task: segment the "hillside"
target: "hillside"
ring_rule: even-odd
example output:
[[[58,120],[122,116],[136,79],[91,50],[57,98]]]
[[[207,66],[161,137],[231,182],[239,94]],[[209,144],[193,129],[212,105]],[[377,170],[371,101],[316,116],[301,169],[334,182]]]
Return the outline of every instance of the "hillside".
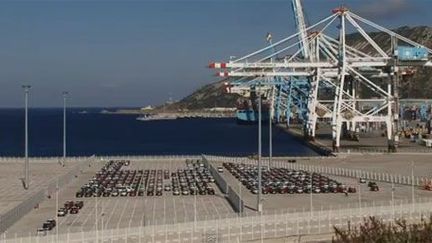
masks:
[[[401,98],[432,98],[432,68],[417,68],[413,77],[401,80],[400,94]],[[394,30],[393,31],[409,39],[426,46],[427,47],[432,48],[432,28],[427,26],[411,27],[404,26]],[[366,53],[370,53],[372,49],[372,46],[366,44],[362,36],[358,33],[347,36],[347,44]],[[390,53],[390,39],[387,34],[380,32],[372,32],[368,34],[385,52]],[[399,45],[403,45],[405,43],[399,43]]]
[[[186,109],[189,110],[196,110],[215,107],[233,107],[240,96],[226,93],[223,84],[225,80],[210,84],[209,84],[195,91],[190,95],[175,103],[166,106],[165,109],[172,110]],[[432,68],[418,68],[412,78],[403,80],[401,82],[401,87],[400,92],[401,98],[432,98]],[[409,27],[405,26],[394,30],[397,33],[410,39],[426,46],[432,49],[432,28],[424,26],[414,27]],[[371,53],[372,47],[366,43],[363,38],[358,32],[347,36],[347,44],[363,51],[367,53]],[[370,35],[374,41],[380,45],[382,49],[390,53],[390,39],[387,34],[380,32],[371,32]]]
[[[207,108],[220,107],[234,107],[238,98],[240,98],[240,96],[236,94],[232,94],[226,93],[224,85],[225,80],[206,85],[193,92],[193,93],[179,101],[172,104],[166,105],[165,109],[168,110],[178,111],[179,110],[199,110]]]

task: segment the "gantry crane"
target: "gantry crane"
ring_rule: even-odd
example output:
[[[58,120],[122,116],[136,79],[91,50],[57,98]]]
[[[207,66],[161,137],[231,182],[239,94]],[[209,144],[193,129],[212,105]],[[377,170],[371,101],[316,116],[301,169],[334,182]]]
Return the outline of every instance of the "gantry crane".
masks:
[[[314,102],[307,102],[311,96],[309,92],[311,84],[308,80],[302,79],[293,79],[287,80],[283,77],[274,77],[258,78],[242,77],[225,84],[228,85],[227,91],[231,93],[236,93],[246,97],[251,97],[251,93],[257,92],[256,86],[260,83],[261,94],[270,100],[270,118],[277,123],[281,122],[283,118],[289,127],[290,121],[294,114],[294,110],[300,120],[307,121],[309,113],[307,112],[309,104]],[[301,34],[298,37],[299,43],[298,43],[302,58],[310,59],[310,49],[307,38],[306,26],[301,0],[292,0],[292,8],[294,13],[294,17],[296,27]],[[275,54],[262,62],[278,59],[278,55],[276,48],[270,48],[269,54]],[[267,43],[272,44],[272,38],[270,33],[267,33]]]
[[[303,80],[310,85],[305,89],[308,93],[307,106],[307,119],[305,129],[305,134],[315,136],[315,119],[324,118],[331,120],[333,143],[334,151],[339,149],[343,125],[352,132],[359,123],[385,123],[389,149],[394,151],[398,140],[397,134],[399,114],[397,87],[403,68],[420,66],[427,67],[432,66],[430,59],[432,50],[355,14],[345,7],[341,7],[333,10],[331,15],[314,24],[304,28],[296,33],[242,57],[230,61],[226,63],[211,63],[210,68],[225,69],[217,75],[224,77],[231,77],[242,84],[253,85],[259,84],[263,86],[262,90],[272,90],[275,85],[281,84],[289,86],[299,80]],[[348,28],[355,29],[369,46],[371,50],[367,53],[348,45],[346,39]],[[387,34],[391,47],[385,50],[370,37],[362,26],[377,30]],[[332,100],[320,100],[320,89],[323,85],[332,89],[334,96]],[[330,27],[334,27],[338,32],[337,37],[331,37]],[[365,91],[360,94],[359,89]],[[309,52],[309,56],[304,55]]]

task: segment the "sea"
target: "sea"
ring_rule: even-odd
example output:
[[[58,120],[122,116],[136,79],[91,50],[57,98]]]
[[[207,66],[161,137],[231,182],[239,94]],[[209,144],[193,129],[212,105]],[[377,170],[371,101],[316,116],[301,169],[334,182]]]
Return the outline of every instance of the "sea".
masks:
[[[237,125],[235,118],[195,118],[159,121],[138,121],[136,115],[105,114],[101,108],[70,108],[67,112],[67,156],[116,155],[198,155],[202,154],[232,156],[248,156],[257,154],[258,148],[258,125]],[[61,156],[63,149],[63,110],[59,108],[30,108],[29,113],[29,155],[33,157],[42,157]],[[19,157],[24,155],[24,109],[0,109],[0,157]],[[273,125],[273,156],[317,156],[318,154],[291,135]],[[269,125],[263,125],[262,149],[263,155],[267,155],[269,150]]]

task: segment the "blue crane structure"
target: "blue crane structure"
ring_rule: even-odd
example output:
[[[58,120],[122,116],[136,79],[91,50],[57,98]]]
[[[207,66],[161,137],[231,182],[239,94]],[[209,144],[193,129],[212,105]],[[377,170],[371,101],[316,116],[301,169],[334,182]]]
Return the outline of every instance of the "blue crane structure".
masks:
[[[341,136],[346,131],[354,132],[360,123],[385,123],[389,151],[395,151],[399,140],[399,81],[407,69],[415,67],[432,67],[431,56],[432,50],[364,18],[343,7],[333,9],[331,15],[310,26],[305,24],[301,0],[292,0],[297,32],[274,43],[268,34],[268,46],[238,58],[232,59],[228,62],[217,62],[209,64],[209,68],[222,69],[217,75],[223,77],[230,77],[230,92],[244,94],[254,91],[270,100],[270,117],[275,123],[285,120],[288,125],[294,116],[302,123],[305,137],[314,139],[317,120],[331,124],[331,133],[333,140],[333,149],[338,152]],[[355,29],[368,48],[362,49],[348,45],[346,39],[348,29]],[[379,31],[386,35],[388,39],[378,43],[365,31],[365,27]],[[324,100],[323,90],[330,91],[331,97]],[[381,46],[384,42],[391,43],[390,49]]]

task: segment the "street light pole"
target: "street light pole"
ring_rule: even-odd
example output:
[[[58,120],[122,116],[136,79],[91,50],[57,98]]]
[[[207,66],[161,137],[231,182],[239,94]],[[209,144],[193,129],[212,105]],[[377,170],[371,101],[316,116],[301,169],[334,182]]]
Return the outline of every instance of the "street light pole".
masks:
[[[393,178],[392,176],[391,185],[391,193],[392,209],[392,214],[394,220],[395,217],[395,211],[394,196],[394,192],[395,190]]]
[[[259,83],[258,82],[259,87],[258,88],[258,189],[257,208],[258,212],[262,212],[262,204],[261,200],[262,188],[262,181],[261,183],[262,177],[262,167],[261,162],[262,158],[262,146],[261,142],[262,138],[262,116],[261,101],[262,103],[260,89],[261,84]]]
[[[24,188],[27,189],[29,188],[29,167],[28,148],[28,101],[29,91],[31,87],[30,85],[23,85],[22,88],[24,89],[25,95],[25,155],[24,182]]]
[[[272,164],[272,118],[271,109],[269,109],[269,162],[268,167],[269,167],[268,169],[269,171]]]
[[[411,189],[412,193],[412,203],[414,206],[415,198],[414,182],[414,161],[412,161],[411,164],[411,187],[412,191]]]
[[[68,93],[69,92],[65,91],[63,93],[62,91],[63,99],[63,159],[62,166],[65,166],[66,156],[66,140],[67,136],[66,131],[66,104]]]

